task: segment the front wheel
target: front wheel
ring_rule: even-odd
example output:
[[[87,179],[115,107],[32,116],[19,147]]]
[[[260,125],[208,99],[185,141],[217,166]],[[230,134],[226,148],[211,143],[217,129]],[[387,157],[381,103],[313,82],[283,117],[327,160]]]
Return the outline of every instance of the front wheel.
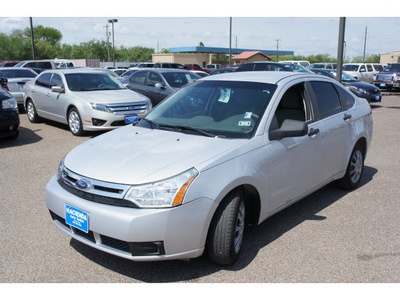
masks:
[[[34,104],[32,100],[28,100],[26,104],[26,111],[28,118],[31,123],[37,123],[40,121],[40,117],[38,115]]]
[[[339,184],[342,188],[350,190],[353,189],[359,185],[363,173],[364,165],[364,151],[360,144],[357,144],[353,150],[347,168],[346,172],[344,177],[338,181]]]
[[[234,191],[227,196],[221,203],[215,215],[210,228],[207,246],[207,249],[210,260],[219,264],[230,265],[234,263],[237,259],[241,249],[243,239],[246,216],[246,208],[243,195],[240,191]]]
[[[79,136],[83,135],[84,131],[82,125],[82,123],[80,115],[76,108],[73,108],[69,110],[68,115],[68,122],[69,128],[73,135]]]

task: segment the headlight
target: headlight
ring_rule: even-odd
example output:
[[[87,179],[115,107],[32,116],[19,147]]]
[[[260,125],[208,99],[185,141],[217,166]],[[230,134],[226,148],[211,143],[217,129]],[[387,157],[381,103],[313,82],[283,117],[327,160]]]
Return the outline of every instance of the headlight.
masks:
[[[14,110],[18,108],[17,101],[16,102],[15,98],[8,98],[10,99],[3,100],[1,101],[2,105],[2,109],[5,110]]]
[[[112,112],[108,105],[96,103],[90,103],[93,109],[106,112],[112,113]]]
[[[185,172],[173,177],[160,181],[152,183],[134,186],[131,187],[123,199],[131,201],[140,207],[147,208],[153,208],[172,207],[181,204],[187,189],[190,184],[198,174],[197,170],[193,168]]]
[[[64,171],[64,159],[66,158],[63,158],[60,163],[58,169],[57,178],[60,179],[61,179],[62,172]]]
[[[363,94],[367,94],[369,93],[365,90],[361,88],[354,86],[350,86],[349,89],[355,92],[361,93]]]

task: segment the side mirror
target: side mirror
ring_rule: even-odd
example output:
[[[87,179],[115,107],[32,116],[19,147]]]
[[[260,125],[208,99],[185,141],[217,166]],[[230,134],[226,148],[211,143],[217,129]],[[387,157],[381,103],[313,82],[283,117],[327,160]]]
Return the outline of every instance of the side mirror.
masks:
[[[308,126],[305,122],[296,120],[286,119],[282,124],[281,128],[269,132],[269,138],[271,141],[274,140],[278,140],[282,139],[286,137],[295,137],[304,136],[308,134]]]
[[[51,89],[52,92],[59,93],[63,93],[64,91],[64,89],[62,87],[58,86],[52,86]]]
[[[156,88],[165,89],[165,85],[161,83],[156,83],[155,86]]]

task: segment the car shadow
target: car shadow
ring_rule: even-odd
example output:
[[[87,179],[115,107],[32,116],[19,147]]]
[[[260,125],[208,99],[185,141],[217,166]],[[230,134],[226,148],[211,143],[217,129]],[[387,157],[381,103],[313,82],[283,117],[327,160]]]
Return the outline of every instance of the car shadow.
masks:
[[[319,222],[324,221],[327,217],[317,214],[321,211],[328,207],[349,193],[348,191],[338,188],[335,183],[331,183],[298,202],[276,214],[271,217],[258,226],[252,227],[248,227],[246,231],[240,256],[237,262],[231,266],[223,266],[212,263],[207,259],[206,255],[189,261],[136,262],[117,257],[98,250],[88,246],[71,238],[70,244],[74,249],[87,258],[100,265],[115,272],[139,281],[150,283],[166,283],[186,281],[195,282],[200,278],[217,272],[221,270],[238,271],[247,267],[255,258],[260,250],[305,221],[310,220]],[[365,166],[362,180],[359,188],[369,183],[378,171],[377,169],[371,167]]]
[[[35,133],[41,131],[41,129],[37,130],[32,130],[24,127],[20,127],[20,131],[19,135],[16,139],[12,140],[5,139],[0,139],[0,149],[12,147],[16,147],[31,144],[36,143],[42,140],[42,137]]]

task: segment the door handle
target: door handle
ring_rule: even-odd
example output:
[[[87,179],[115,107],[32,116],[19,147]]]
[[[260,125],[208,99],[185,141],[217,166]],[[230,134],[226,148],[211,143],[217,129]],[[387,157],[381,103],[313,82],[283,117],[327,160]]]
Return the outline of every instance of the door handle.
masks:
[[[317,129],[311,128],[308,134],[309,137],[310,135],[310,137],[315,135],[319,133],[320,132],[318,128]]]
[[[345,114],[343,120],[346,121],[352,118],[353,117],[349,114]]]

